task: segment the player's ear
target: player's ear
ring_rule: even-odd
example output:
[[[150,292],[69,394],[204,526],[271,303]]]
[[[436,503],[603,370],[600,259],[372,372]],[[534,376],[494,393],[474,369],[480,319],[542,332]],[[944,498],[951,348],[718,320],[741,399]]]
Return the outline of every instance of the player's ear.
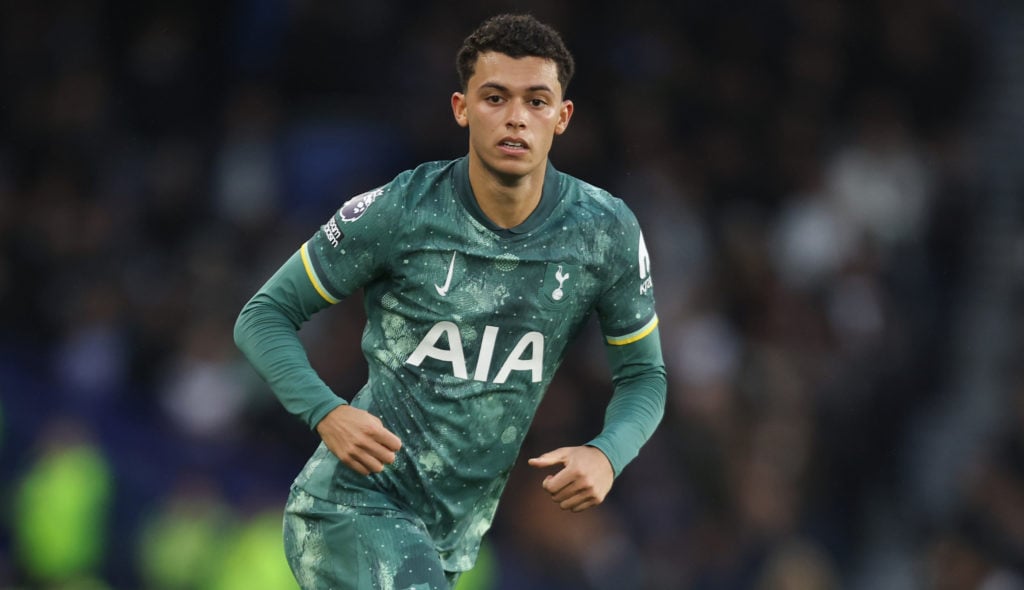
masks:
[[[556,135],[562,134],[566,129],[573,113],[574,107],[572,100],[563,100],[563,101],[560,107],[559,118],[554,131]]]
[[[451,103],[453,113],[456,123],[461,127],[467,127],[468,125],[467,113],[466,112],[467,108],[465,96],[462,92],[456,92],[452,94]]]

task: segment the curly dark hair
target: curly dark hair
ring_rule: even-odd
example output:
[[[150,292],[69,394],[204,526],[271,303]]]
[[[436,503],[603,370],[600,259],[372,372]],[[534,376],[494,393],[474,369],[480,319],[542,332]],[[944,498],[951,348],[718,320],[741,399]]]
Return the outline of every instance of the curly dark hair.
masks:
[[[479,54],[490,52],[498,52],[514,58],[529,57],[538,57],[551,60],[557,65],[558,77],[564,96],[574,73],[575,66],[574,59],[557,31],[528,14],[501,14],[488,19],[466,38],[456,56],[456,68],[464,91],[467,87],[468,80],[472,77]]]

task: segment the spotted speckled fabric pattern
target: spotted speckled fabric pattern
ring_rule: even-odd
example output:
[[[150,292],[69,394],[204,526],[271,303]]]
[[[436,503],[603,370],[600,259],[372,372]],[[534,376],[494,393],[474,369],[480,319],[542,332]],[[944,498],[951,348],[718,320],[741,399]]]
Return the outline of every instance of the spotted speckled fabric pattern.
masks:
[[[457,580],[458,572],[445,572],[435,547],[422,522],[412,515],[398,510],[344,506],[316,498],[294,487],[286,507],[284,519],[284,542],[287,559],[302,590],[450,590]]]

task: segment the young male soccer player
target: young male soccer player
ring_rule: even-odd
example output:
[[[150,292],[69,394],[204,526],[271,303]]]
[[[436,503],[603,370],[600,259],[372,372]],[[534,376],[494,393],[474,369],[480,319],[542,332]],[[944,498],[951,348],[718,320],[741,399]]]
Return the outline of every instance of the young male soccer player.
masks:
[[[554,137],[567,130],[574,104],[563,97],[575,65],[557,32],[529,16],[503,15],[488,20],[467,38],[456,59],[463,89],[450,97],[456,123],[469,129],[469,154],[455,160],[424,164],[346,202],[262,287],[240,312],[235,331],[236,342],[287,409],[317,430],[323,441],[294,482],[285,511],[285,549],[293,571],[303,589],[448,588],[471,566],[535,412],[569,344],[592,312],[597,312],[613,374],[614,389],[602,431],[585,445],[556,449],[528,461],[533,467],[558,469],[543,480],[543,489],[565,510],[580,511],[602,503],[615,478],[651,435],[663,415],[666,383],[659,341],[648,253],[635,217],[623,203],[602,190],[557,171],[547,160]],[[363,288],[367,322],[361,340],[370,378],[349,404],[332,392],[311,368],[295,330],[315,313]]]

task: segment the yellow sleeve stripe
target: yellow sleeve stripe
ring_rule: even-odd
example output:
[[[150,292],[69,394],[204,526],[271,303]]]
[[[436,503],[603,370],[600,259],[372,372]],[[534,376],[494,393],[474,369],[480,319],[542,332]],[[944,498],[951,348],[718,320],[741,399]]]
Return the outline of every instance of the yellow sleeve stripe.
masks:
[[[300,252],[302,262],[307,275],[315,289],[325,300],[332,304],[337,304],[340,300],[331,296],[324,287],[318,276],[316,274],[311,263],[308,250],[308,242],[302,245]]]
[[[658,318],[656,314],[649,322],[639,329],[631,333],[618,337],[606,336],[606,340],[608,344],[616,346],[626,345],[640,340],[651,334],[658,325]]]

